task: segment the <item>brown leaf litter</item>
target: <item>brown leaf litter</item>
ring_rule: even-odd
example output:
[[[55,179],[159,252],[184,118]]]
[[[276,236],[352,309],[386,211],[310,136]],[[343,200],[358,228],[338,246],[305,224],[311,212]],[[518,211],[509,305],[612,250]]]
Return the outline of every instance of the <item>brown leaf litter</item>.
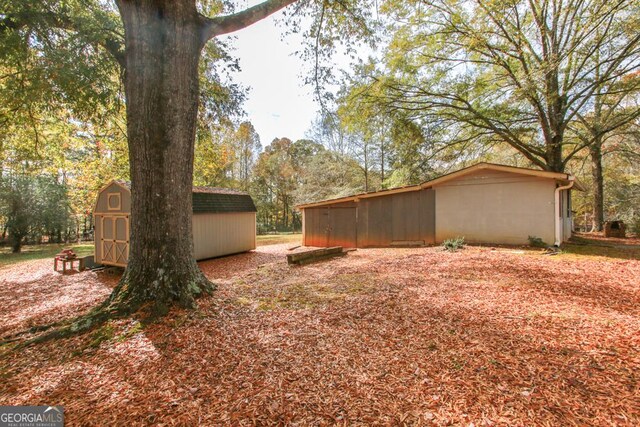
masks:
[[[458,425],[462,426],[595,425],[640,425],[640,261],[609,258],[547,257],[538,252],[473,247],[452,254],[435,248],[357,250],[342,258],[300,267],[285,264],[286,244],[260,247],[255,252],[201,262],[201,269],[220,285],[215,295],[201,299],[196,311],[175,310],[157,323],[144,326],[133,319],[116,320],[84,336],[51,342],[4,356],[1,367],[0,405],[64,405],[68,425]],[[118,278],[88,272],[63,276],[52,272],[48,260],[0,268],[0,330],[5,335],[32,325],[75,316],[101,301],[115,284]]]

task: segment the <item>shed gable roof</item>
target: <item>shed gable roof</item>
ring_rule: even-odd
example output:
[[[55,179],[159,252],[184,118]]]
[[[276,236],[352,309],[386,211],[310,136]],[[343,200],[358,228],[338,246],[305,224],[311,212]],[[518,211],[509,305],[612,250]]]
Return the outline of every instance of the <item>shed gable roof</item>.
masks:
[[[417,191],[429,188],[455,179],[483,169],[507,172],[511,173],[538,177],[552,179],[562,182],[576,181],[571,174],[524,168],[502,165],[485,162],[482,162],[450,173],[420,184],[395,188],[374,192],[362,193],[350,196],[299,205],[295,207],[301,209],[357,200],[361,198],[369,198],[407,192]],[[575,182],[575,188],[583,191],[584,189],[581,184]]]
[[[257,210],[251,197],[245,193],[240,193],[198,192],[194,189],[193,196],[193,213],[222,213],[245,212],[256,212]]]
[[[236,190],[227,188],[194,186],[192,191],[193,209],[193,213],[222,213],[245,212],[256,212],[257,210],[253,201],[249,194]],[[130,182],[122,180],[113,180],[101,189],[99,193],[101,193],[111,185],[116,184],[130,192],[131,188]]]

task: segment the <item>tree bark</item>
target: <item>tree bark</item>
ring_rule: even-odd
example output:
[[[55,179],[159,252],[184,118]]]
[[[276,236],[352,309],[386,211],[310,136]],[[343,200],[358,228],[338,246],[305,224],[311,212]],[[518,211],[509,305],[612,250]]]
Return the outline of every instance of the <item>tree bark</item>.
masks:
[[[602,231],[604,223],[604,190],[603,177],[602,154],[602,136],[597,136],[589,148],[591,163],[591,169],[593,184],[593,216],[592,231]]]
[[[11,243],[12,253],[19,253],[21,252],[23,236],[15,236],[11,235]]]
[[[564,172],[564,166],[562,149],[564,145],[563,139],[564,137],[563,133],[559,132],[555,132],[551,139],[546,142],[546,156],[545,163],[546,161],[547,170],[554,172]]]
[[[125,28],[125,91],[127,103],[127,124],[130,165],[132,206],[130,224],[130,259],[123,277],[108,301],[120,308],[135,310],[145,302],[152,302],[161,312],[174,302],[187,307],[194,306],[196,296],[215,288],[203,275],[194,259],[192,229],[192,197],[194,149],[198,101],[198,65],[203,45],[201,33],[202,22],[193,1],[133,1],[119,0],[118,4]]]

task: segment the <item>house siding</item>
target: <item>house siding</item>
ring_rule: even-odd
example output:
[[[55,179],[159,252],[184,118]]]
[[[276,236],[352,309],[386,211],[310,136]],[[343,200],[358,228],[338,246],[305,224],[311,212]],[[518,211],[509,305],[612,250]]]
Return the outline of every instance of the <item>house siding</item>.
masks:
[[[194,258],[199,260],[248,251],[255,249],[256,229],[256,214],[252,212],[241,212],[237,213],[217,213],[193,214]]]
[[[436,241],[440,242],[458,236],[464,236],[466,241],[473,243],[527,244],[529,235],[542,238],[547,244],[554,244],[554,201],[555,181],[547,179],[499,171],[481,170],[434,187],[436,196]]]

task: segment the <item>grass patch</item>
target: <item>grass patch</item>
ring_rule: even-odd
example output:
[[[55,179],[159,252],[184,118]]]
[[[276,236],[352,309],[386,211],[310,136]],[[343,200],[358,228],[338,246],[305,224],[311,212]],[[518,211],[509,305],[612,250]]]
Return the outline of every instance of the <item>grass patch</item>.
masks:
[[[294,234],[283,234],[261,235],[257,235],[257,246],[261,246],[277,244],[284,244],[288,243],[293,244],[302,244],[302,233],[296,233]]]
[[[634,247],[628,247],[620,246],[595,244],[591,243],[583,244],[566,243],[562,245],[562,257],[579,257],[583,256],[594,257],[603,257],[625,259],[640,259],[640,248]]]
[[[6,247],[0,248],[0,267],[26,261],[36,260],[48,258],[52,258],[64,248],[71,247],[80,258],[94,253],[94,247],[93,243],[83,243],[81,244],[53,244],[31,245],[27,245],[22,248],[22,252],[18,253],[11,253],[10,247]]]
[[[294,310],[311,309],[342,301],[349,296],[367,293],[374,289],[375,285],[369,275],[361,274],[341,274],[320,282],[298,282],[285,284],[277,287],[266,284],[260,285],[241,282],[240,286],[247,290],[246,294],[239,296],[235,300],[239,305],[251,306],[259,310],[289,309]]]

